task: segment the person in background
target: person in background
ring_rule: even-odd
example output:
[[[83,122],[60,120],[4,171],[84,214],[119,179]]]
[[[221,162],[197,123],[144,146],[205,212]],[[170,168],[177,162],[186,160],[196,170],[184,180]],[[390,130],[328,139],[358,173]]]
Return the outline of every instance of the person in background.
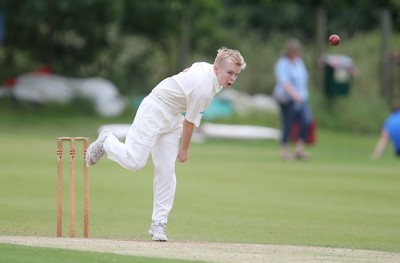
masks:
[[[105,153],[110,160],[116,162],[126,169],[135,171],[143,168],[151,154],[154,167],[152,223],[150,227],[149,233],[153,241],[167,241],[166,228],[169,214],[173,206],[176,187],[176,180],[175,167],[176,161],[185,162],[189,155],[189,147],[194,129],[200,125],[203,112],[208,108],[215,95],[223,89],[231,88],[241,71],[247,66],[239,51],[226,48],[219,48],[213,64],[205,62],[198,62],[183,71],[160,82],[142,102],[139,107],[133,122],[124,143],[120,142],[109,130],[103,130],[95,141],[88,148],[85,160],[88,165],[95,165]]]
[[[277,61],[274,69],[276,84],[274,88],[273,95],[277,101],[280,107],[281,115],[282,134],[281,141],[282,150],[281,155],[284,160],[289,160],[296,159],[305,160],[309,159],[309,154],[305,152],[305,144],[307,137],[307,133],[311,120],[311,114],[308,102],[309,95],[308,86],[308,72],[301,55],[302,55],[302,46],[299,40],[295,39],[289,39],[286,44],[284,53]],[[295,142],[295,148],[294,152],[290,151],[290,133],[296,121],[299,126],[299,135]]]
[[[380,135],[372,155],[373,159],[379,159],[385,150],[387,145],[390,140],[394,149],[395,154],[400,158],[400,103],[395,103],[392,108],[392,113],[386,119],[383,124]]]

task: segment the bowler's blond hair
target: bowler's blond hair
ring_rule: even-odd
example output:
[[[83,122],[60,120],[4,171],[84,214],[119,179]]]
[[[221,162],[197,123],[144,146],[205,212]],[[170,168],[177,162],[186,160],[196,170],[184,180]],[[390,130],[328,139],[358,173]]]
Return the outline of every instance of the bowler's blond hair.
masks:
[[[226,62],[229,62],[241,67],[242,70],[246,68],[246,63],[244,59],[238,50],[235,50],[224,47],[218,49],[216,58],[214,63],[218,65],[222,65]]]

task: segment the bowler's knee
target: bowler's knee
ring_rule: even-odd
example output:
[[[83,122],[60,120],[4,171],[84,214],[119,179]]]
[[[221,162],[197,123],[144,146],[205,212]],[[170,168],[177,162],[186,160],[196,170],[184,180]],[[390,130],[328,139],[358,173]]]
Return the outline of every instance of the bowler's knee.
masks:
[[[146,163],[141,162],[141,163],[133,161],[134,160],[131,160],[125,164],[124,167],[129,170],[133,171],[137,171],[142,169],[142,167],[143,169]]]

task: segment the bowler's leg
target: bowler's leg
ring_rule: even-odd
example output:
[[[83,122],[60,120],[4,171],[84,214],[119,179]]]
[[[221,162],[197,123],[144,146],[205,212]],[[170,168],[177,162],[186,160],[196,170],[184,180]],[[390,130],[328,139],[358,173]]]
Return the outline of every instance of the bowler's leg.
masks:
[[[142,103],[137,112],[134,120],[130,128],[126,137],[125,143],[120,142],[115,136],[108,136],[104,143],[104,149],[109,159],[119,163],[123,167],[130,170],[138,170],[144,167],[147,162],[151,149],[159,135],[159,132],[165,124],[165,118],[160,108],[157,104],[147,98],[145,98]]]
[[[143,145],[134,147],[135,155],[130,154],[128,148],[130,144],[123,143],[118,140],[114,135],[110,135],[104,142],[104,149],[106,154],[109,159],[116,162],[126,169],[133,170],[138,170],[142,168],[146,163],[149,156],[150,146]],[[134,144],[133,142],[130,143]]]
[[[176,187],[176,182],[175,165],[178,152],[179,142],[179,129],[171,133],[165,134],[159,137],[152,150],[152,157],[155,169],[154,174],[154,184],[153,188],[154,192],[153,210],[152,219],[152,227],[150,230],[150,235],[152,235],[153,240],[160,241],[167,241],[166,232],[166,225],[168,220],[168,216],[173,206]]]

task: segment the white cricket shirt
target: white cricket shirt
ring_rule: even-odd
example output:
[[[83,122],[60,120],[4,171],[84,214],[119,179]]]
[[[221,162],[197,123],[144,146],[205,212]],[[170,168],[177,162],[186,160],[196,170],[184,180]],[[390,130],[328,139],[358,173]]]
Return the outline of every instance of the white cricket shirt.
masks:
[[[213,68],[213,65],[205,62],[196,62],[188,70],[165,79],[154,88],[151,93],[157,96],[174,114],[185,113],[185,119],[198,127],[200,124],[203,112],[208,108],[214,97],[223,88],[219,83]]]

